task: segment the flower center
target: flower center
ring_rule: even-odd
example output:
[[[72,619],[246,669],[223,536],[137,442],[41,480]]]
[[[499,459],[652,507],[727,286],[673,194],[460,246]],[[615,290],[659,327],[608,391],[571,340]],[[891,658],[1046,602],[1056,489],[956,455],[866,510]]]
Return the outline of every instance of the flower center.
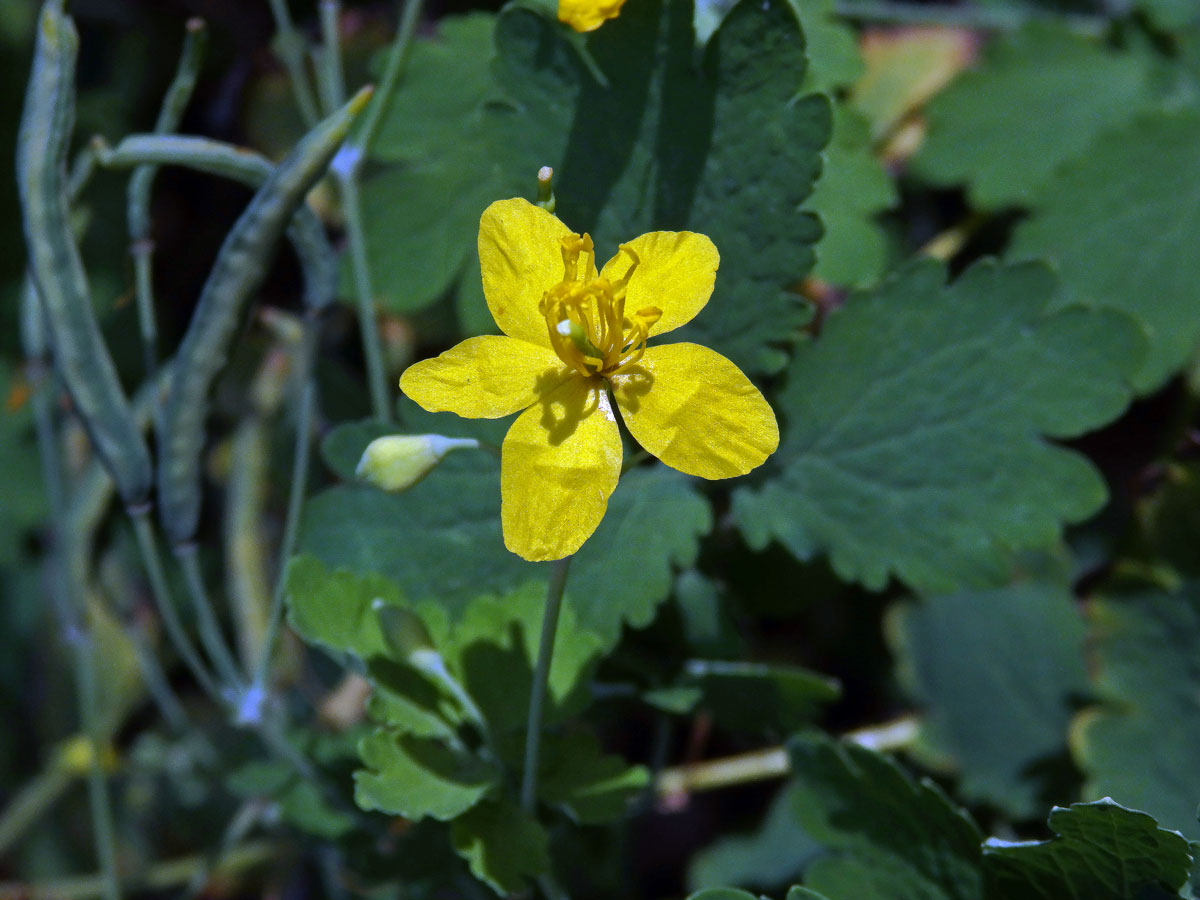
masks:
[[[625,311],[626,284],[640,262],[638,255],[627,245],[620,245],[619,250],[629,256],[632,263],[621,279],[614,282],[602,277],[587,279],[594,263],[594,248],[590,236],[568,235],[561,240],[564,269],[563,281],[544,293],[538,309],[545,318],[552,347],[562,360],[584,376],[612,375],[637,363],[644,352],[649,330],[662,315],[658,307],[646,307],[627,317]]]

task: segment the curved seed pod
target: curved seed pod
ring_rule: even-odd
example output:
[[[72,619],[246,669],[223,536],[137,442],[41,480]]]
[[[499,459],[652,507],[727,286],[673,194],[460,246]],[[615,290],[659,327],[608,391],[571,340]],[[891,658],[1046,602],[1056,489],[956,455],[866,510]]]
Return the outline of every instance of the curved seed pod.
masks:
[[[73,124],[74,108],[73,82],[78,37],[71,20],[63,13],[61,0],[48,0],[41,13],[33,68],[24,106],[17,147],[17,177],[22,206],[24,231],[29,252],[29,269],[42,305],[45,327],[59,372],[98,455],[110,472],[125,503],[131,507],[146,502],[153,476],[149,452],[139,432],[93,312],[85,271],[70,227],[67,194],[65,155]]]
[[[130,135],[111,148],[99,140],[93,142],[93,151],[102,165],[109,168],[174,165],[223,177],[257,188],[266,182],[274,168],[266,157],[254,151],[223,142],[202,137],[169,135]],[[332,303],[336,295],[338,277],[337,258],[320,220],[307,204],[301,204],[294,214],[287,232],[301,267],[304,287],[303,302],[308,308],[323,308]]]
[[[200,511],[200,464],[209,389],[227,358],[230,345],[249,298],[265,278],[272,250],[309,190],[323,174],[357,114],[369,98],[371,89],[366,88],[341,110],[315,127],[274,171],[246,209],[222,245],[176,357],[166,402],[157,428],[160,460],[158,484],[160,512],[165,530],[175,545],[186,544],[193,537]]]

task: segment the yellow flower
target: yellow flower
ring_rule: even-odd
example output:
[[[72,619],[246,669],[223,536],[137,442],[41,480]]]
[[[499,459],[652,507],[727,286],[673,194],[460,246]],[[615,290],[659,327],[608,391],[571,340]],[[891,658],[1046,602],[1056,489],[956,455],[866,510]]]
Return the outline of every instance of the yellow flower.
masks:
[[[625,0],[558,0],[558,19],[578,32],[588,32],[598,29],[606,20],[616,18]]]
[[[709,237],[689,232],[651,232],[628,243],[597,273],[591,237],[573,233],[550,213],[521,199],[494,202],[482,215],[478,242],[486,303],[504,335],[470,338],[435,358],[413,364],[401,377],[400,388],[423,408],[477,418],[498,418],[525,409],[509,430],[501,448],[502,529],[508,549],[528,560],[554,560],[575,552],[599,525],[621,472],[623,452],[613,401],[634,439],[668,466],[710,480],[742,475],[761,464],[779,445],[776,417],[760,393],[733,363],[712,350],[689,342],[647,347],[647,340],[686,324],[705,306],[713,290],[719,255]]]

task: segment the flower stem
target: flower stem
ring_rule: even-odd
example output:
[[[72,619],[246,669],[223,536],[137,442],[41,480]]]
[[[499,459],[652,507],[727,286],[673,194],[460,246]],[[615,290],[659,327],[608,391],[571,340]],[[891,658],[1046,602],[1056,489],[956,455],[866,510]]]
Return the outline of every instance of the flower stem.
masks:
[[[331,114],[341,106],[345,98],[345,87],[340,42],[340,0],[321,0],[319,9],[322,43],[320,55],[319,88],[324,101],[326,115]]]
[[[358,180],[372,140],[407,60],[413,36],[423,5],[423,0],[406,0],[397,33],[387,60],[382,80],[358,123],[332,165],[341,200],[350,252],[361,335],[374,417],[386,423],[393,419],[381,344],[376,318]]]
[[[543,709],[548,684],[561,604],[572,556],[568,556],[555,562],[548,589],[537,660],[530,697],[521,794],[522,807],[528,812],[533,812],[536,806],[538,769],[539,765]]]
[[[87,607],[87,593],[77,555],[67,544],[71,539],[67,521],[67,493],[59,454],[53,407],[53,380],[40,363],[36,367],[39,371],[33,402],[34,419],[45,486],[50,508],[49,547],[47,566],[50,593],[58,617],[63,639],[72,654],[81,722],[91,746],[91,756],[87,779],[93,842],[102,874],[101,889],[105,900],[121,900],[118,872],[113,808],[102,763],[102,749],[108,743],[108,734],[99,712],[97,693],[98,673]]]
[[[320,119],[317,103],[305,69],[306,41],[297,29],[291,17],[285,0],[269,0],[276,25],[279,52],[289,76],[296,102],[306,126],[310,129]]]
[[[118,874],[118,864],[113,811],[102,760],[108,741],[107,729],[100,715],[98,692],[100,672],[96,657],[96,646],[90,635],[85,639],[81,639],[75,649],[76,680],[80,696],[81,716],[91,747],[91,756],[87,779],[88,792],[94,838],[104,878],[104,895],[107,900],[120,900],[121,892]]]
[[[141,509],[129,511],[150,585],[151,593],[169,639],[201,688],[221,706],[224,702],[213,678],[209,673],[179,618],[167,585],[152,524],[149,517],[149,506]]]
[[[297,418],[291,482],[270,612],[255,670],[253,684],[260,689],[265,687],[269,675],[270,663],[282,621],[286,567],[295,547],[304,495],[309,473],[312,421],[316,398],[314,367],[317,326],[315,315],[311,314],[305,319],[300,376],[302,384]]]
[[[55,764],[51,764],[35,777],[24,784],[0,814],[0,854],[4,853],[63,796],[74,781],[74,775]]]
[[[357,176],[357,172],[336,177],[345,220],[355,286],[355,296],[373,416],[381,421],[390,422],[392,418],[386,372],[373,295]]]
[[[176,555],[182,566],[189,593],[196,610],[201,641],[220,676],[235,695],[242,680],[237,664],[222,632],[200,570],[197,549],[193,543],[178,547]]]

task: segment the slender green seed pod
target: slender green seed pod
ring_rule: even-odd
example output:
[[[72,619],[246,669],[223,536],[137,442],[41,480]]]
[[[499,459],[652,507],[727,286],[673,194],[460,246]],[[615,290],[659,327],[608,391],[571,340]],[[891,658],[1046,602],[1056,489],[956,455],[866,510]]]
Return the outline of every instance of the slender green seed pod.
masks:
[[[160,460],[158,484],[160,511],[165,530],[175,546],[186,545],[194,535],[200,512],[200,475],[208,392],[223,365],[249,298],[265,278],[272,250],[309,190],[324,173],[359,111],[370,97],[370,88],[366,88],[341,110],[318,125],[271,174],[225,240],[204,287],[195,312],[176,355],[168,396],[157,428]]]
[[[275,169],[266,157],[254,151],[223,142],[201,137],[169,135],[132,135],[125,138],[114,148],[99,140],[93,142],[93,151],[102,165],[110,169],[150,165],[175,165],[223,177],[256,188],[261,187]],[[300,264],[304,286],[303,301],[308,308],[323,308],[332,303],[336,295],[338,278],[337,257],[317,216],[307,204],[301,204],[294,214],[287,232]]]
[[[41,13],[33,68],[23,111],[17,147],[17,175],[31,275],[41,302],[45,327],[58,371],[99,457],[110,471],[127,506],[145,503],[154,477],[148,450],[138,430],[94,314],[85,271],[70,225],[65,156],[72,130],[74,113],[73,81],[79,39],[70,18],[63,13],[61,0],[48,0]]]

